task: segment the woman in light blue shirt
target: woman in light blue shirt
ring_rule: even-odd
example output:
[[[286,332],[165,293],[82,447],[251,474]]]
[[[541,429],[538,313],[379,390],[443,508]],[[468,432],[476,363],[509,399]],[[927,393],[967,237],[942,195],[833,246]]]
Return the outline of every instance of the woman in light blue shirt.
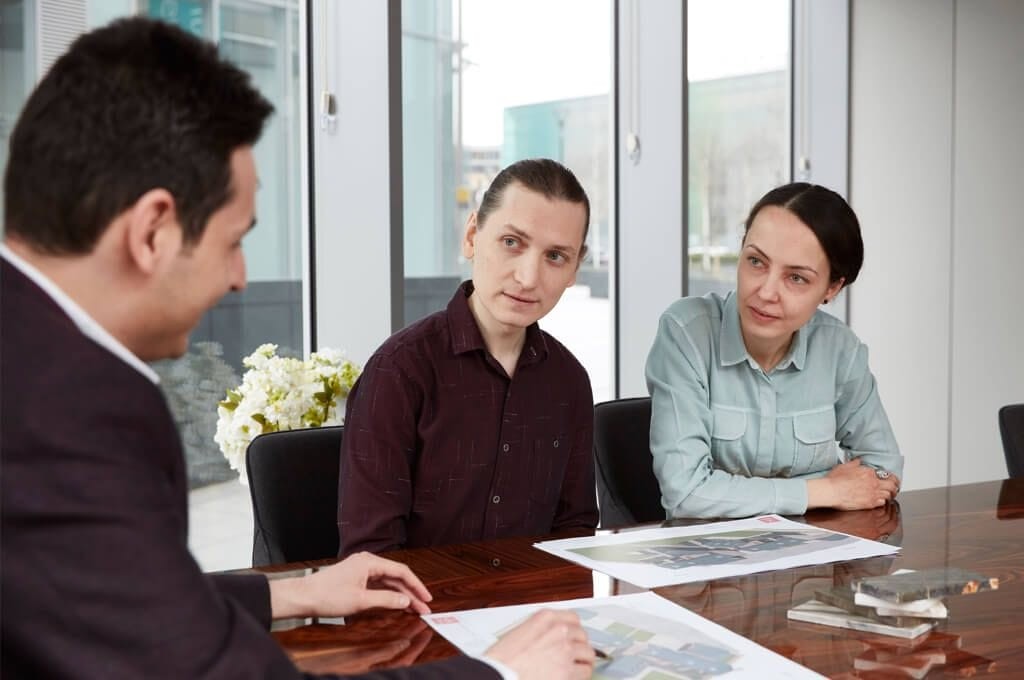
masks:
[[[753,207],[746,221],[735,291],[722,298],[715,294],[678,300],[663,314],[646,366],[646,381],[652,398],[651,447],[654,471],[661,485],[662,503],[669,517],[740,517],[766,513],[801,514],[813,507],[860,509],[882,506],[898,493],[903,462],[868,365],[867,348],[844,323],[818,309],[856,279],[864,257],[858,219],[844,199],[833,191],[805,183],[793,183],[770,191]]]

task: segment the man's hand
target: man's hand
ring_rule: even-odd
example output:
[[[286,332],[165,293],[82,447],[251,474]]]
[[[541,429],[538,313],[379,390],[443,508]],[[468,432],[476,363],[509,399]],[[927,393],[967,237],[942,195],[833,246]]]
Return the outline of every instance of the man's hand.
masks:
[[[900,481],[896,475],[887,472],[880,476],[880,472],[866,465],[862,465],[859,457],[848,462],[837,465],[823,478],[808,480],[808,509],[818,507],[831,507],[843,510],[857,510],[881,507],[888,501],[894,499],[899,490]]]
[[[570,611],[541,610],[507,633],[485,652],[486,656],[506,665],[517,673],[520,680],[557,680],[565,678],[589,678],[593,671],[595,654],[576,614]]]
[[[404,609],[421,615],[431,612],[426,603],[433,599],[423,584],[406,565],[367,553],[357,553],[340,562],[303,577],[270,581],[272,617],[276,619],[281,618],[315,616],[330,617],[345,616],[373,608]]]

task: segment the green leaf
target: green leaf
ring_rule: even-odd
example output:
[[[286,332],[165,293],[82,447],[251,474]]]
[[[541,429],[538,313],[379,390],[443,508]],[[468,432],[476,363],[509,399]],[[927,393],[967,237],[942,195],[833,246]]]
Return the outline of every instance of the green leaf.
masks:
[[[252,414],[252,419],[262,426],[262,434],[279,431],[278,426],[269,422],[264,415],[260,413]]]

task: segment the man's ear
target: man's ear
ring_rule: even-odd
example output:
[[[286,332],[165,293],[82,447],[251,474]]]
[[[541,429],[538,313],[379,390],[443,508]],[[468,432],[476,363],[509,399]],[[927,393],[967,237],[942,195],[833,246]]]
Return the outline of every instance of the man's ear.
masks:
[[[462,254],[468,261],[473,258],[475,251],[475,238],[478,232],[477,217],[477,211],[472,211],[467,219],[462,245]]]
[[[583,243],[579,252],[577,259],[576,270],[579,271],[580,267],[587,256],[589,251],[587,245]]]
[[[586,244],[582,245],[577,257],[575,267],[571,278],[567,284],[566,289],[575,285],[577,280],[579,270],[588,252]]]
[[[168,190],[158,188],[146,192],[122,215],[127,222],[127,243],[129,254],[136,268],[148,275],[156,271],[167,261],[178,254],[181,249],[183,237],[182,227],[178,221],[175,200]]]

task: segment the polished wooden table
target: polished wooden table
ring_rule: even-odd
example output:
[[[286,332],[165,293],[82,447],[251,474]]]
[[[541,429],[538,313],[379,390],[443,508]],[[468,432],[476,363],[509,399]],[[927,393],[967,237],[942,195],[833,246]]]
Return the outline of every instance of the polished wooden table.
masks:
[[[809,524],[903,545],[899,555],[788,570],[656,589],[659,594],[824,675],[843,678],[936,677],[1024,677],[1024,480],[1010,480],[902,493],[897,504],[873,512],[812,511],[804,518]],[[435,612],[636,592],[640,589],[532,548],[532,537],[387,553],[389,557],[409,564],[433,593]],[[814,591],[864,575],[888,573],[897,568],[927,568],[944,566],[966,567],[1000,579],[1000,590],[948,599],[950,617],[930,633],[912,641],[786,620],[787,609],[811,598]],[[353,672],[441,659],[458,651],[413,614],[378,612],[349,617],[345,626],[313,622],[273,634],[302,669],[314,672]],[[317,567],[317,562],[262,569],[267,572]]]

